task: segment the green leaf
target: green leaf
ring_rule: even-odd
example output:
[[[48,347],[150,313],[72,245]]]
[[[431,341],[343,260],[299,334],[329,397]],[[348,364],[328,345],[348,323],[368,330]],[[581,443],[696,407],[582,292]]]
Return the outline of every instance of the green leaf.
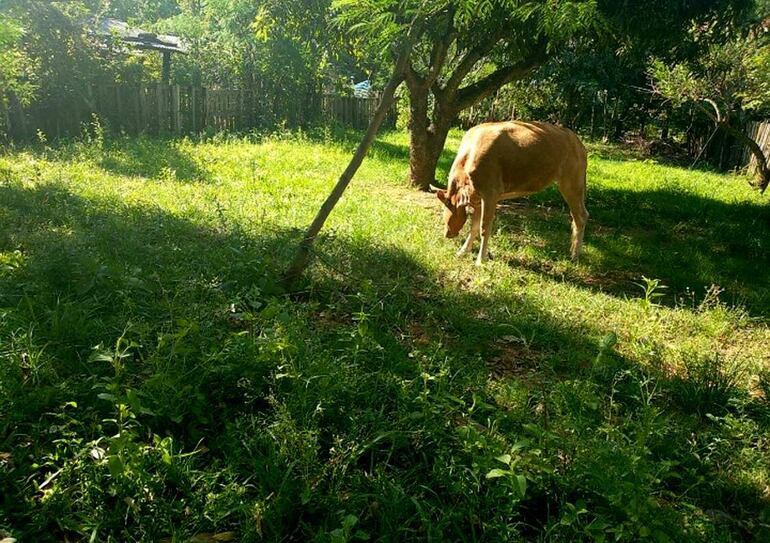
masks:
[[[138,396],[135,390],[129,388],[126,392],[127,401],[131,408],[135,413],[141,413],[141,404]]]
[[[495,458],[497,460],[507,465],[511,465],[512,458],[510,454],[504,454]]]
[[[348,531],[354,527],[358,522],[358,517],[352,514],[349,514],[344,517],[343,522],[343,528]]]
[[[522,498],[525,496],[527,487],[527,482],[525,477],[521,475],[517,475],[513,477],[514,486],[519,497]]]
[[[124,472],[124,466],[123,462],[119,456],[113,455],[108,458],[108,468],[112,477],[116,478],[122,476]]]
[[[301,493],[300,498],[302,506],[303,505],[305,505],[309,503],[312,497],[312,491],[309,487],[305,487]]]
[[[491,470],[486,474],[486,478],[488,479],[492,479],[506,476],[510,474],[511,473],[510,471],[496,468]]]
[[[529,445],[529,440],[525,439],[516,442],[510,449],[514,452],[519,450]]]

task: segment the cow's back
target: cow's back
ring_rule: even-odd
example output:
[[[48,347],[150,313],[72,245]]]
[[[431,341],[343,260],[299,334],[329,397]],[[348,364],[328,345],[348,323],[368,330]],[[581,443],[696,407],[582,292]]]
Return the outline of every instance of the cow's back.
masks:
[[[452,175],[460,185],[470,182],[476,192],[510,196],[520,195],[538,192],[553,182],[568,178],[584,176],[586,165],[586,151],[576,135],[570,130],[547,123],[512,121],[511,122],[485,123],[472,128],[465,134],[452,170]]]

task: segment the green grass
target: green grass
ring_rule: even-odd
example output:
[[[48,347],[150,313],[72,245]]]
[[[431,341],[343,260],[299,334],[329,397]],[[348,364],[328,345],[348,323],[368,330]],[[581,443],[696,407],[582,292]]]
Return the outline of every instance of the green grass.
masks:
[[[443,240],[438,201],[406,187],[407,137],[399,132],[381,137],[328,223],[301,291],[286,297],[276,282],[299,237],[349,158],[356,135],[321,132],[253,138],[216,138],[207,142],[128,139],[9,150],[0,156],[0,533],[26,541],[205,541],[234,539],[240,541],[768,541],[770,537],[770,329],[770,206],[739,177],[670,167],[604,146],[590,146],[587,244],[580,265],[568,261],[569,225],[566,207],[554,189],[501,208],[491,246],[497,259],[482,268],[453,256],[459,242]],[[453,132],[439,167],[444,179],[461,135]]]

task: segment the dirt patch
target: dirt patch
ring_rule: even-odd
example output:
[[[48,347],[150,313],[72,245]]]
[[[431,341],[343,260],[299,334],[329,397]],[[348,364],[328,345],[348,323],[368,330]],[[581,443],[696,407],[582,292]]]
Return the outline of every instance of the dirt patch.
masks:
[[[396,186],[384,181],[376,187],[376,191],[399,202],[399,205],[406,203],[414,204],[420,207],[439,210],[441,205],[435,194],[403,186]]]
[[[499,380],[510,379],[516,379],[527,384],[535,385],[541,382],[540,366],[545,354],[534,349],[517,338],[505,336],[496,340],[497,353],[486,360],[490,378]]]
[[[401,339],[414,345],[421,346],[425,346],[430,344],[432,340],[427,332],[420,324],[414,323],[410,323],[407,327],[407,329],[401,333]]]

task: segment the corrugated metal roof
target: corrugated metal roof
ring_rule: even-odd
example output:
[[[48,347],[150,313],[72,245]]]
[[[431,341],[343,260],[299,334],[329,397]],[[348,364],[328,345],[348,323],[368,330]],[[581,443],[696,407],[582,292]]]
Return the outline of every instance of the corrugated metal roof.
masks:
[[[95,31],[97,35],[117,37],[121,40],[138,48],[143,49],[187,53],[188,49],[182,39],[176,36],[151,33],[138,28],[132,28],[126,22],[111,18],[105,18],[98,21],[96,25]]]

